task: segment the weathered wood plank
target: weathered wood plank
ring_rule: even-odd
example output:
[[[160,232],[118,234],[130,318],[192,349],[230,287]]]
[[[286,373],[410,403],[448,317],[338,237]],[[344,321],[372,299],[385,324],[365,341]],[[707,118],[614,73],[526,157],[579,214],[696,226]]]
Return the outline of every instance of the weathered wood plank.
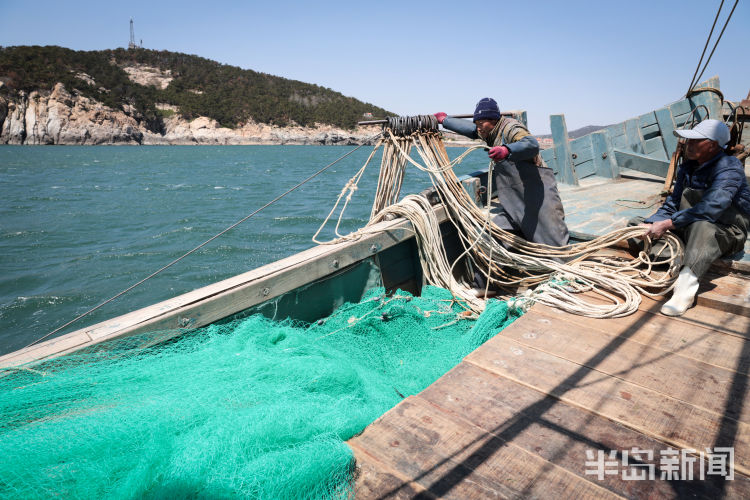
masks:
[[[645,136],[647,132],[643,129],[647,129],[655,124],[656,124],[656,118],[654,112],[649,112],[638,116],[639,126],[642,130],[642,134]]]
[[[672,114],[669,108],[664,107],[655,111],[656,118],[661,131],[661,136],[667,158],[671,158],[672,154],[675,152],[678,140],[673,133],[675,129],[675,123],[673,119]]]
[[[592,156],[594,163],[596,174],[608,178],[615,178],[619,177],[619,169],[614,160],[614,156],[610,140],[606,131],[598,131],[589,135],[591,141],[592,151]]]
[[[557,175],[559,170],[553,148],[549,148],[541,151],[542,158],[548,167],[552,169],[554,174]]]
[[[628,340],[670,353],[677,353],[689,358],[726,369],[750,375],[750,352],[744,339],[731,334],[725,334],[719,329],[683,322],[675,329],[675,319],[660,314],[656,311],[649,311],[641,309],[632,315],[619,318],[599,319],[573,315],[537,303],[535,310],[540,319],[545,318],[553,322],[565,321],[586,328],[593,328],[602,334],[613,338],[627,331]],[[704,311],[701,316],[710,318],[712,311],[699,306]]]
[[[624,340],[615,340],[604,349],[599,351],[583,366],[526,346],[499,334],[465,359],[480,367],[629,427],[678,448],[697,449],[712,448],[716,446],[734,446],[736,469],[746,475],[750,472],[750,426],[741,422],[723,420],[712,413],[690,404],[614,377],[604,375],[588,366],[596,366],[605,358],[611,355]]]
[[[351,441],[357,447],[365,450],[387,467],[399,471],[406,477],[424,487],[431,493],[439,497],[456,498],[532,497],[548,498],[552,496],[594,498],[621,498],[606,489],[596,485],[517,446],[502,441],[495,435],[459,419],[417,397],[411,397],[403,401]]]
[[[559,319],[541,316],[535,313],[525,315],[514,322],[515,327],[506,329],[504,336],[520,344],[564,359],[671,397],[715,413],[717,418],[730,418],[750,424],[750,391],[737,397],[733,394],[732,387],[740,376],[747,383],[746,375],[688,358],[676,353],[671,353],[640,343],[630,341],[631,330],[624,330],[614,337],[602,335],[600,331],[575,323],[568,323],[567,318],[562,319],[569,328],[561,327]],[[595,356],[616,342],[618,346],[607,356],[600,359]]]
[[[586,178],[596,174],[596,166],[591,158],[581,163],[576,164],[576,173],[578,177],[579,181]]]
[[[744,316],[750,316],[750,279],[717,274],[713,273],[709,273],[702,279],[698,293],[697,300],[702,304],[712,308]]]
[[[426,491],[423,487],[401,476],[398,472],[387,468],[373,457],[365,450],[350,441],[349,445],[354,453],[356,463],[355,478],[355,498],[370,498],[411,499],[418,495],[422,498],[435,498],[435,496]]]
[[[461,363],[418,396],[437,406],[503,439],[620,495],[630,498],[677,498],[695,495],[715,498],[721,495],[720,488],[712,482],[674,483],[660,479],[659,460],[660,452],[667,449],[668,445],[604,418],[593,414],[505,378],[496,375],[469,363]],[[656,480],[623,480],[622,474],[606,475],[600,480],[591,474],[591,469],[586,467],[587,452],[633,449],[653,450],[654,460],[643,462],[654,464]],[[750,493],[750,481],[728,481],[727,496],[745,499]],[[698,477],[698,463],[693,463],[694,477]]]
[[[577,166],[582,163],[591,160],[592,156],[592,151],[590,139],[586,136],[575,139],[570,142],[571,153],[574,155],[573,162],[576,166],[576,171],[578,172]]]
[[[572,153],[570,147],[568,134],[566,125],[564,115],[550,115],[550,124],[554,145],[554,151],[558,169],[559,169],[558,180],[563,183],[574,185],[578,185],[578,180],[575,168],[572,162]]]
[[[659,136],[651,138],[644,141],[644,150],[645,154],[654,158],[665,161],[669,161],[664,148],[662,138]]]
[[[689,101],[684,98],[669,105],[668,108],[674,118],[674,123],[677,128],[682,128],[682,125],[687,117],[688,114],[692,112],[692,108]]]
[[[710,118],[721,120],[723,118],[721,112],[721,100],[716,93],[708,91],[695,94],[688,99],[694,106],[703,105],[707,107],[709,111]],[[720,84],[718,76],[714,76],[705,81],[695,85],[694,89],[708,88],[720,89]]]
[[[639,125],[639,120],[636,118],[625,121],[625,125],[624,123],[628,142],[628,150],[638,153],[643,154],[644,150],[643,139]]]
[[[658,137],[661,133],[660,129],[657,123],[655,123],[650,125],[641,127],[641,134],[645,140],[652,139],[650,138]]]
[[[616,161],[620,168],[625,168],[647,173],[660,176],[665,177],[667,173],[669,162],[663,159],[657,159],[641,154],[625,151],[615,148],[614,152]]]

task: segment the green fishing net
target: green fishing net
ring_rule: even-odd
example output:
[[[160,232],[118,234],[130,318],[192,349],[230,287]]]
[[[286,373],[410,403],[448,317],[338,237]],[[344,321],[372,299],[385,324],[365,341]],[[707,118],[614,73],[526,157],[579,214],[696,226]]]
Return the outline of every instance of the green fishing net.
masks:
[[[344,304],[326,319],[310,324],[291,321],[272,321],[260,315],[203,328],[161,345],[136,350],[149,339],[143,335],[109,343],[106,349],[66,356],[35,370],[17,370],[0,378],[0,497],[7,498],[324,498],[352,496],[354,460],[345,442],[405,397],[418,393],[521,314],[493,299],[478,320],[464,319],[448,291],[426,286],[420,298],[401,291],[387,297],[382,288],[371,290],[359,304]]]

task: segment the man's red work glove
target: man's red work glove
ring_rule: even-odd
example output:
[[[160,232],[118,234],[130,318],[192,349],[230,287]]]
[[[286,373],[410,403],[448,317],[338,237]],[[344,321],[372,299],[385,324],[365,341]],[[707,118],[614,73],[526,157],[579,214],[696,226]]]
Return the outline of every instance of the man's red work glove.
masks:
[[[505,146],[496,146],[489,149],[488,153],[490,158],[495,161],[499,161],[503,160],[508,157],[509,153],[510,153],[509,149]]]
[[[443,112],[439,112],[434,114],[435,118],[436,117],[439,124],[442,124],[444,120],[447,116],[447,114]]]

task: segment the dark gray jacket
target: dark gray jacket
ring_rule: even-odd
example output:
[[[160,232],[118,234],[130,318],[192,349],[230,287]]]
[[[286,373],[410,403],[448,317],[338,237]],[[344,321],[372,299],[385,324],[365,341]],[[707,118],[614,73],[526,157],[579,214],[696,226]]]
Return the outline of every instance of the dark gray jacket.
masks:
[[[689,160],[682,163],[679,168],[673,192],[658,211],[644,221],[650,223],[671,218],[675,227],[680,228],[701,220],[716,222],[729,207],[733,206],[743,214],[750,215],[750,192],[742,163],[736,157],[727,155],[722,151],[714,157],[700,166],[695,161]],[[686,187],[704,192],[700,202],[685,210],[679,210],[682,194]]]
[[[564,212],[553,171],[545,166],[539,154],[539,145],[537,141],[519,121],[503,117],[486,141],[489,146],[505,145],[509,150],[509,157],[495,163],[493,184],[499,203],[492,209],[493,221],[499,228],[520,233],[526,240],[558,247],[568,245],[569,235],[564,219]],[[475,124],[462,119],[446,118],[443,123],[443,127],[471,138],[479,138]]]

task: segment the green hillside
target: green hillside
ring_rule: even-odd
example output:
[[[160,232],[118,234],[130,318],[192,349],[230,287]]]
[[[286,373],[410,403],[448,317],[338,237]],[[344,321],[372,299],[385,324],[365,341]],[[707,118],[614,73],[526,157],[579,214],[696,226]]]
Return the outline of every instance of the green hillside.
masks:
[[[18,91],[51,90],[56,82],[62,82],[67,89],[97,100],[115,109],[120,109],[126,104],[135,107],[148,128],[157,131],[161,128],[162,119],[169,111],[159,111],[154,104],[161,103],[177,106],[183,116],[189,119],[204,116],[216,119],[222,126],[236,127],[251,118],[258,122],[283,126],[293,122],[302,125],[323,123],[351,129],[367,112],[377,116],[393,115],[385,110],[323,87],[223,64],[193,55],[143,49],[121,49],[97,51],[77,51],[55,46],[0,47],[0,95],[12,98]],[[170,72],[173,79],[165,89],[134,83],[123,68],[140,64]],[[80,77],[82,73],[93,79],[89,83]]]

